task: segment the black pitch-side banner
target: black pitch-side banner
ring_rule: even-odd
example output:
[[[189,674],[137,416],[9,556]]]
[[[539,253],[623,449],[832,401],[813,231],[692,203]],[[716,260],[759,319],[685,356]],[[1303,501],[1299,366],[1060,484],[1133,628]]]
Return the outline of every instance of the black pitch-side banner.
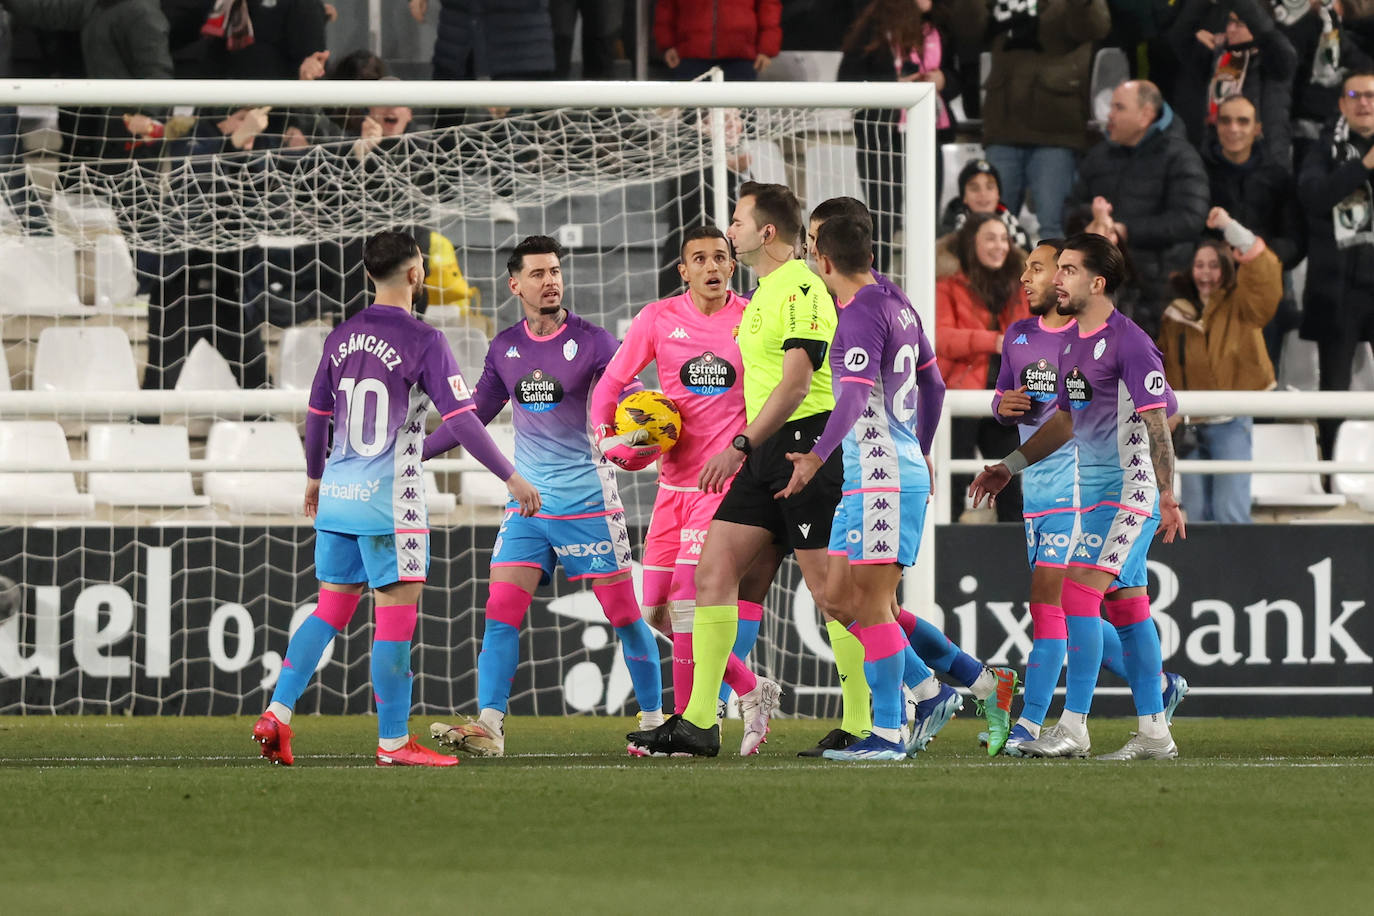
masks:
[[[78,528],[0,528],[0,624],[0,712],[131,712],[137,714],[253,714],[264,708],[281,667],[290,632],[314,607],[313,532],[307,528]],[[1150,594],[1164,649],[1165,669],[1185,674],[1193,688],[1184,715],[1374,715],[1374,623],[1365,602],[1374,591],[1374,528],[1366,526],[1199,526],[1182,543],[1153,546],[1150,563]],[[591,593],[559,578],[537,596],[522,634],[521,665],[513,685],[511,711],[518,714],[628,713],[634,710],[633,692],[612,632]],[[991,663],[1022,667],[1031,645],[1023,532],[1008,526],[949,526],[937,532],[937,608],[912,608],[940,624],[965,650]],[[477,659],[493,528],[434,530],[432,563],[413,654],[416,714],[475,712]],[[839,708],[837,683],[824,633],[795,565],[789,563],[779,577],[752,661],[784,684],[784,712],[833,716]],[[298,707],[301,712],[368,712],[373,706],[367,671],[371,606],[365,601],[348,631],[335,642]],[[1104,671],[1095,712],[1125,714],[1131,709],[1125,685]]]

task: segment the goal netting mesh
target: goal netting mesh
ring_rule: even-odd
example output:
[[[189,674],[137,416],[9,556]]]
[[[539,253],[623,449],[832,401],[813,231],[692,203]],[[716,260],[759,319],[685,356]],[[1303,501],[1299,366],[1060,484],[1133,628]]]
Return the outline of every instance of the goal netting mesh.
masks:
[[[519,318],[504,283],[506,253],[522,236],[547,233],[565,243],[569,307],[618,335],[638,307],[681,288],[674,265],[683,228],[724,217],[717,204],[747,178],[786,183],[810,206],[839,193],[866,199],[888,225],[900,225],[900,142],[895,111],[884,113],[897,144],[878,157],[857,150],[853,111],[803,108],[710,109],[604,107],[533,110],[353,108],[169,109],[130,104],[121,108],[25,107],[0,114],[0,253],[5,370],[1,375],[0,479],[0,712],[255,713],[266,704],[292,629],[314,608],[313,530],[301,516],[303,396],[329,327],[367,304],[361,241],[380,229],[409,227],[430,259],[426,319],[445,329],[462,367],[475,375],[492,334]],[[462,457],[433,465],[427,475],[433,557],[414,653],[416,714],[476,710],[476,665],[489,561],[504,488]],[[591,593],[560,579],[537,595],[524,631],[511,708],[514,713],[626,713],[636,708],[613,635]],[[805,587],[789,561],[774,589],[752,665],[787,684],[786,711],[806,715],[835,713],[839,701],[829,651]],[[369,711],[367,601],[348,632],[337,639],[299,711]],[[650,472],[619,477],[634,537],[645,528],[656,489]],[[125,114],[151,111],[157,134],[131,135]],[[175,410],[139,391],[179,391],[192,407]],[[492,427],[509,449],[509,428],[500,417]],[[742,268],[736,282],[743,291],[754,283]]]

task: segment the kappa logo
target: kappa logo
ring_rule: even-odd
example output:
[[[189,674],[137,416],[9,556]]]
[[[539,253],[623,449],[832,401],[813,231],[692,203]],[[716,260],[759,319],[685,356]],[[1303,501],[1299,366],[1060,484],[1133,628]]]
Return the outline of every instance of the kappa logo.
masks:
[[[1013,345],[1028,345],[1029,341],[1024,333],[1019,335],[1013,340]]]
[[[809,523],[798,524],[798,529],[803,537],[808,537],[813,525]]]
[[[891,547],[883,540],[878,540],[873,546],[872,550],[876,553],[887,553],[891,552]]]
[[[510,346],[505,353],[505,358],[520,358],[521,355],[516,346]]]
[[[686,331],[681,327],[677,327],[667,336],[671,339],[679,339],[683,340],[690,339]]]
[[[1058,551],[1054,548],[1047,548],[1044,552],[1045,558],[1058,557],[1059,555]]]

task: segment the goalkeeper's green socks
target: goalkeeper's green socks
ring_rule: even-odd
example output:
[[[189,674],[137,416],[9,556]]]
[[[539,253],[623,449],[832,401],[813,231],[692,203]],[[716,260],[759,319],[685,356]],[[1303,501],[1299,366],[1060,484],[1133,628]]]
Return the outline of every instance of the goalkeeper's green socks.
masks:
[[[703,729],[710,729],[716,725],[717,694],[737,635],[738,619],[738,605],[697,606],[693,623],[693,654],[695,663],[691,696],[683,716],[691,724]],[[862,680],[862,649],[860,649],[860,677]]]
[[[843,711],[842,729],[850,734],[861,737],[871,732],[870,692],[864,669],[864,647],[857,637],[838,621],[830,620],[826,625],[835,659],[835,665],[841,680]]]

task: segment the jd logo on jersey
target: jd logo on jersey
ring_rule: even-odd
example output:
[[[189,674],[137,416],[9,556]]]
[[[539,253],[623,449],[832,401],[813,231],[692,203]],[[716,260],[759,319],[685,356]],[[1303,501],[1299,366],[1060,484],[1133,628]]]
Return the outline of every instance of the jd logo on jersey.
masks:
[[[1093,391],[1087,379],[1076,365],[1071,372],[1064,378],[1064,386],[1072,408],[1078,410],[1085,408],[1091,403],[1093,396]]]
[[[564,393],[561,383],[553,376],[540,369],[535,369],[517,381],[515,386],[514,399],[517,404],[524,409],[533,412],[546,412],[555,408],[561,403]]]
[[[735,368],[726,360],[708,351],[684,363],[680,371],[680,381],[691,392],[698,395],[713,396],[722,394],[730,390],[735,383],[737,376]]]

